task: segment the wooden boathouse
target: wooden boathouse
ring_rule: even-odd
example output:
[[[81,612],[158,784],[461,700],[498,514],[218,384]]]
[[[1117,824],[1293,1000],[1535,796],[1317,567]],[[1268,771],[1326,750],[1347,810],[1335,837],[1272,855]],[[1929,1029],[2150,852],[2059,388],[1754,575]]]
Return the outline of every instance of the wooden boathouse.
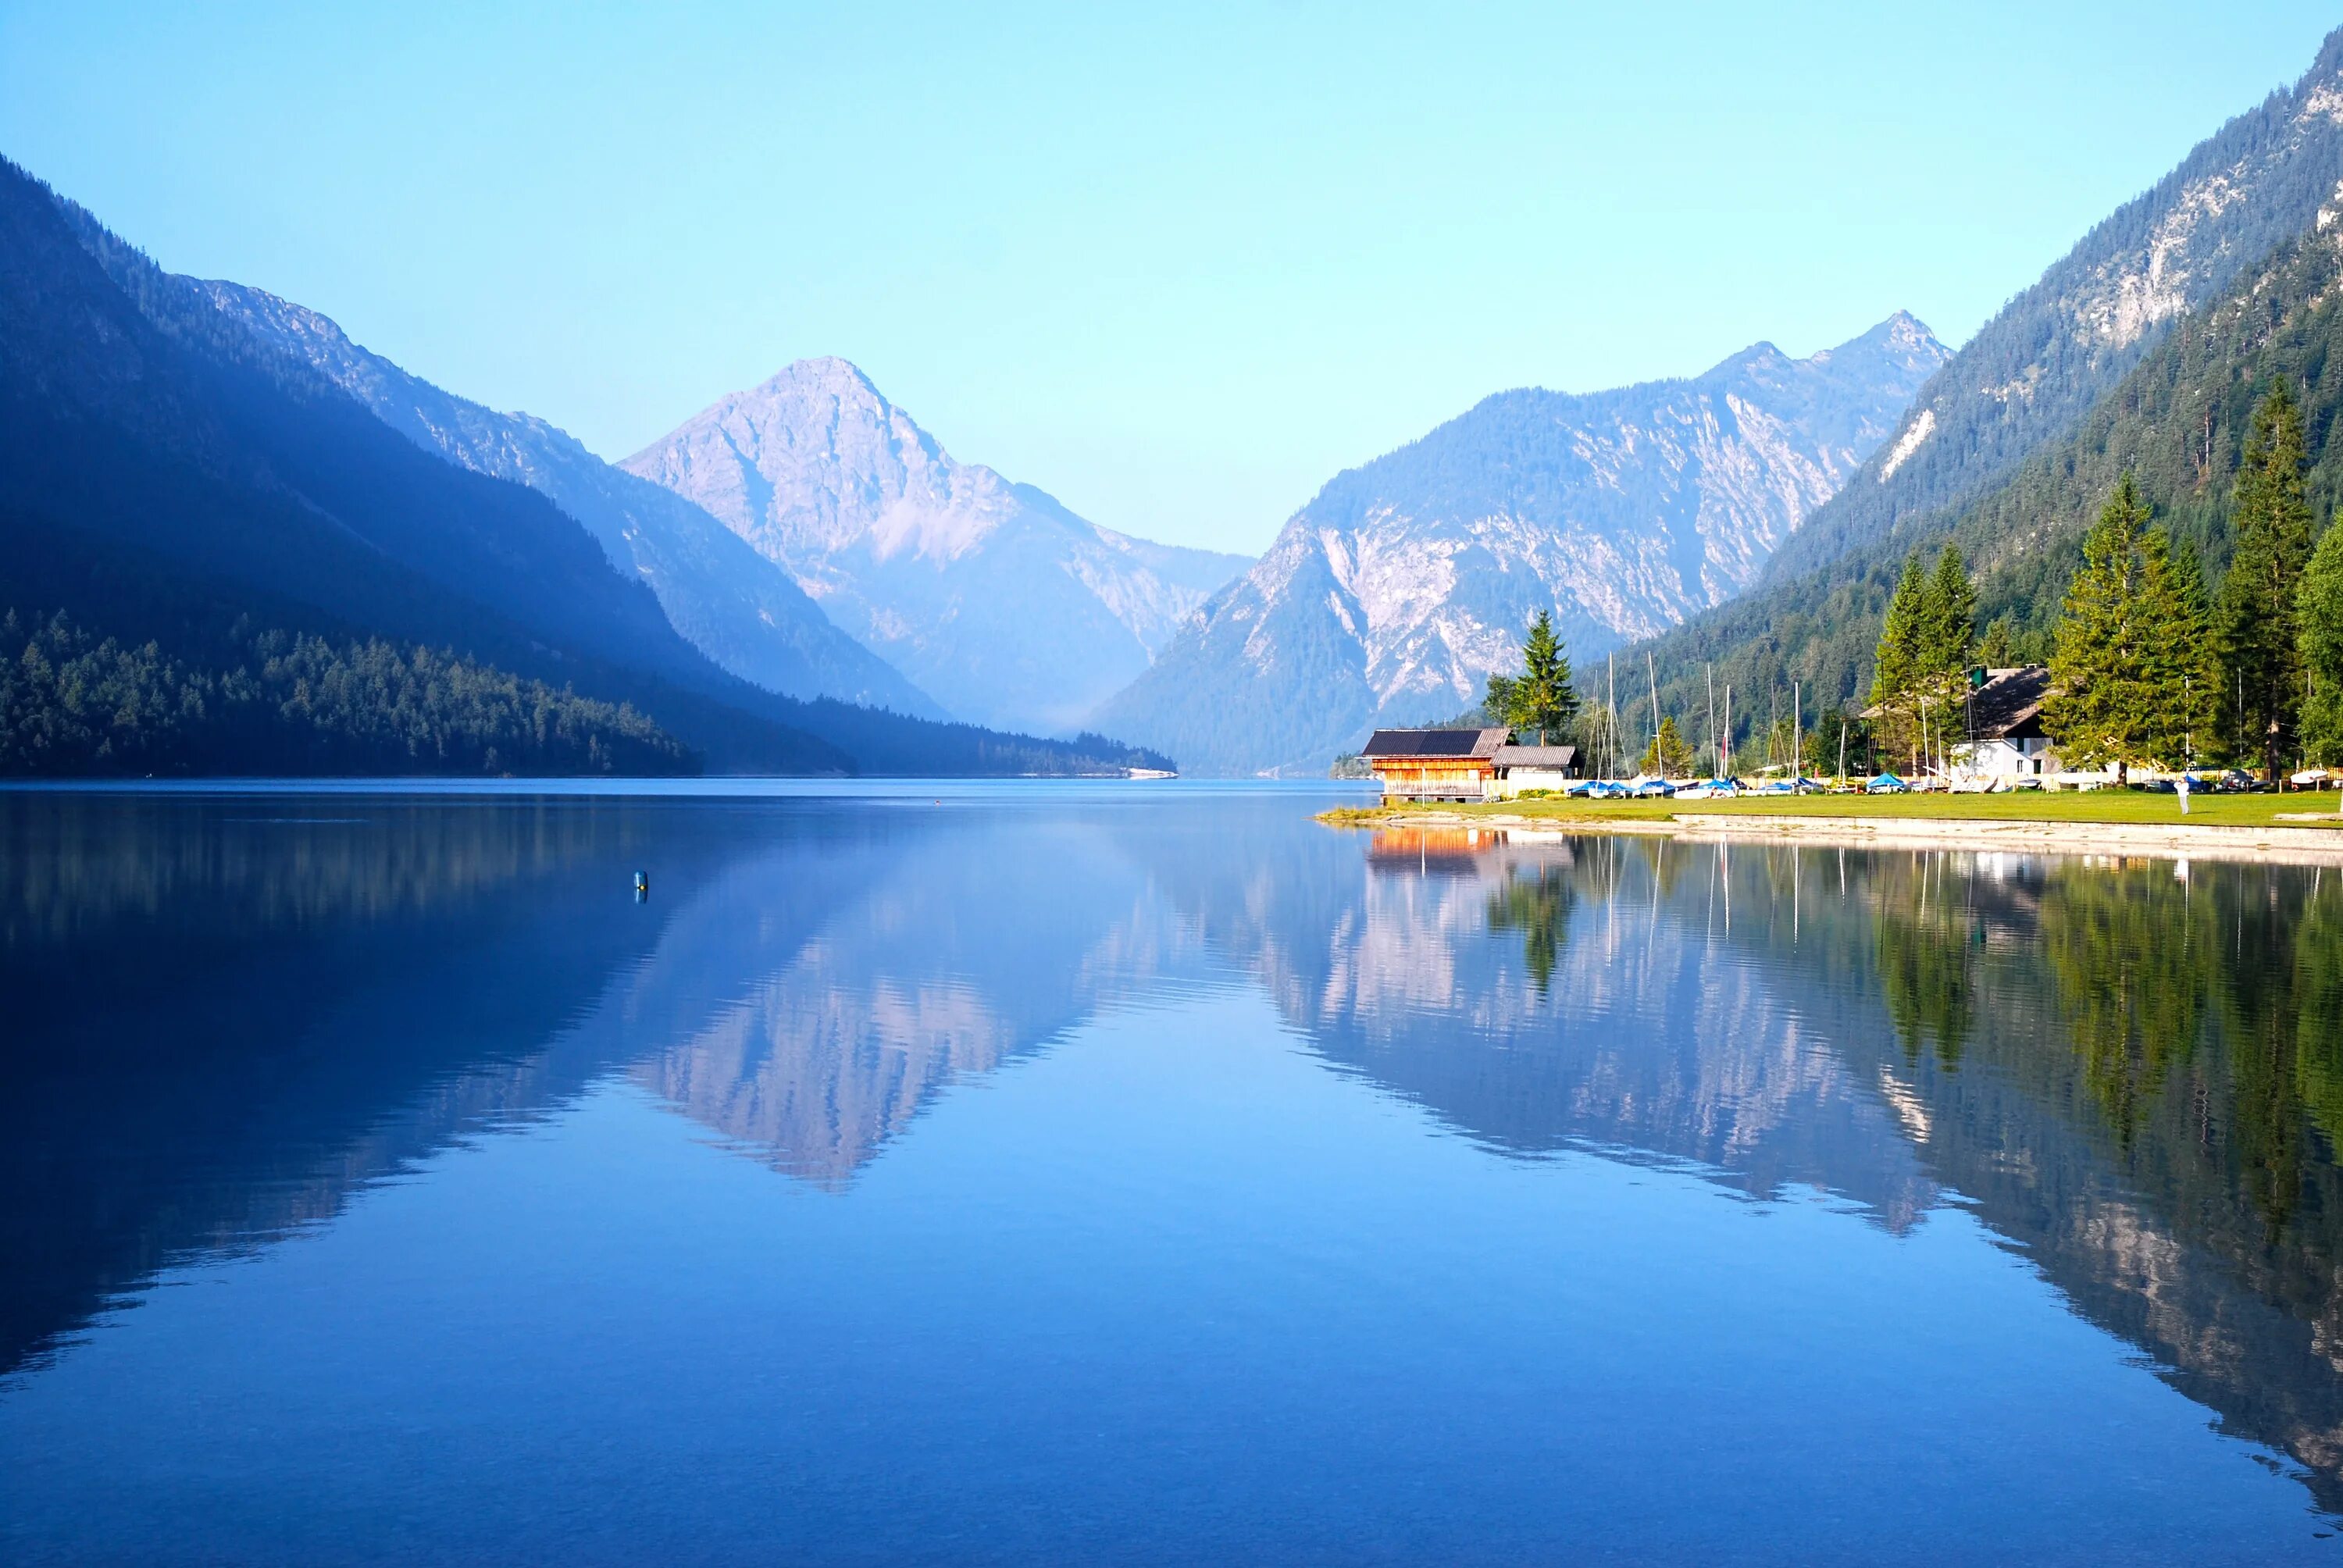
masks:
[[[1475,729],[1377,729],[1360,753],[1377,777],[1385,800],[1479,800],[1485,797],[1496,774],[1496,755],[1511,738],[1505,728]]]

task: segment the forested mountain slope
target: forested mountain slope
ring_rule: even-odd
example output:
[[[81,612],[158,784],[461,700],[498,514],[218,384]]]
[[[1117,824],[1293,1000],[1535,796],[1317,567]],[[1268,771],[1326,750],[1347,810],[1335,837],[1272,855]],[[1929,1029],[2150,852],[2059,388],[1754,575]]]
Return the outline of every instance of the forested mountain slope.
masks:
[[[698,759],[638,712],[423,648],[236,628],[192,657],[90,637],[61,614],[36,627],[0,611],[0,778],[370,775],[668,775],[698,771]]]
[[[285,632],[450,648],[482,664],[639,708],[717,765],[794,771],[851,769],[844,755],[800,729],[722,700],[726,678],[672,633],[649,590],[617,577],[595,543],[542,497],[450,466],[398,437],[336,388],[273,363],[226,322],[208,338],[167,332],[98,265],[46,187],[0,163],[0,606],[39,619],[63,609],[84,629],[206,664],[239,619]]]
[[[2308,487],[2315,517],[2324,521],[2343,503],[2343,455],[2332,439],[2343,404],[2343,206],[2323,209],[2311,236],[2286,245],[2219,298],[2183,319],[2066,437],[2046,446],[1975,501],[1852,550],[1828,567],[1746,601],[1720,620],[1766,616],[1767,625],[1716,649],[1715,681],[1749,695],[1803,682],[1811,709],[1859,699],[1867,688],[1883,612],[1907,551],[1956,544],[1976,580],[1980,628],[2001,624],[2012,658],[2043,658],[2067,584],[2081,558],[2081,538],[2120,477],[2130,472],[2157,519],[2196,551],[2215,585],[2229,560],[2234,484],[2255,404],[2281,378],[2302,402],[2308,457]],[[1676,662],[1664,666],[1663,706],[1704,722],[1708,672],[1680,651],[1704,626],[1674,638]]]
[[[2006,515],[2021,492],[2003,489],[2026,460],[2077,432],[2086,417],[2121,404],[2129,377],[2199,309],[2230,294],[2274,252],[2313,229],[2343,183],[2343,31],[2337,32],[2299,82],[2231,121],[2155,186],[2110,216],[1978,331],[1921,394],[1896,436],[1777,553],[1753,591],[1652,639],[1668,709],[1704,719],[1707,671],[1745,694],[1802,682],[1810,699],[1829,704],[1855,698],[1866,688],[1878,623],[1904,557],[1915,548],[1934,548],[1996,491],[1992,508]],[[2021,591],[2015,557],[1989,588],[1985,614],[2009,612],[2020,597],[2031,603],[2046,566]],[[2074,518],[2044,518],[2044,528],[2078,527]]]
[[[2188,312],[2225,292],[2237,275],[2307,229],[2343,180],[2343,30],[2336,32],[2298,82],[2228,122],[2149,190],[2115,212],[1985,324],[1920,394],[1893,439],[1769,566],[1767,582],[1786,581],[1880,534],[1973,498],[2041,445],[2071,427]]]

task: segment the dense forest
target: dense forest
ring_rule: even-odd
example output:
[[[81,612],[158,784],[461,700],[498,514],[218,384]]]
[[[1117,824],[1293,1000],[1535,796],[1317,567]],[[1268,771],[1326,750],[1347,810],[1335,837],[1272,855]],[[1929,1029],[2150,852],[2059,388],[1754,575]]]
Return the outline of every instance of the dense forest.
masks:
[[[399,648],[377,638],[343,642],[276,629],[233,628],[228,658],[200,658],[95,635],[61,613],[27,622],[12,610],[0,617],[0,777],[233,775],[667,775],[699,772],[699,759],[628,705],[613,705],[426,647]]]
[[[2300,403],[2308,460],[2307,494],[2322,525],[2343,498],[2343,452],[2329,444],[2343,398],[2343,256],[2333,228],[2284,246],[2221,299],[2185,318],[2063,439],[2036,453],[1981,497],[1961,508],[1909,517],[1804,577],[1775,584],[1654,641],[1664,709],[1690,718],[1704,738],[1708,680],[1735,689],[1736,731],[1774,695],[1801,683],[1809,709],[1860,704],[1869,689],[1885,614],[1910,555],[1956,544],[1976,574],[1978,622],[1993,663],[2046,660],[2066,588],[2082,561],[2082,537],[2125,473],[2131,473],[2154,519],[2202,563],[2208,588],[2217,589],[2229,562],[2235,485],[2254,407],[2281,380]]]

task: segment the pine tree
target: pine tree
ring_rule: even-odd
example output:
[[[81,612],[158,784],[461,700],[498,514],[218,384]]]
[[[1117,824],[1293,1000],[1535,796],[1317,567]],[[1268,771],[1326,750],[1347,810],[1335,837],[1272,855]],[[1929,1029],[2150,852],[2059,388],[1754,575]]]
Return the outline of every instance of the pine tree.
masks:
[[[1542,609],[1532,623],[1523,646],[1523,669],[1520,676],[1491,675],[1483,710],[1494,720],[1516,730],[1536,730],[1541,737],[1567,730],[1579,708],[1568,658],[1552,627],[1549,614]]]
[[[2310,553],[2310,513],[2304,488],[2305,445],[2300,414],[2284,380],[2257,406],[2234,493],[2234,556],[2222,586],[2217,618],[2229,744],[2240,758],[2258,756],[2270,777],[2275,778],[2298,725],[2301,683],[2296,610],[2302,571]]]
[[[1689,743],[1684,739],[1674,716],[1664,716],[1654,739],[1639,760],[1639,770],[1645,775],[1672,779],[1690,777],[1696,765],[1697,759]]]
[[[2084,541],[2085,562],[2067,590],[2051,665],[2055,693],[2044,706],[2044,725],[2069,767],[2116,766],[2119,781],[2134,761],[2179,762],[2206,712],[2205,685],[2213,676],[2203,632],[2201,587],[2192,587],[2193,567],[2174,565],[2165,532],[2148,528],[2148,509],[2126,474]]]
[[[1930,578],[1925,607],[1926,620],[1925,654],[1929,677],[1957,688],[1970,664],[1976,639],[1975,622],[1977,597],[1957,547],[1946,544]]]
[[[1871,701],[1877,713],[1874,729],[1891,756],[1916,755],[1919,729],[1918,684],[1926,668],[1929,616],[1929,583],[1919,555],[1916,551],[1908,559],[1888,606],[1875,658]]]
[[[1959,712],[1966,691],[1966,675],[1976,647],[1976,592],[1957,548],[1947,543],[1930,571],[1916,552],[1909,558],[1889,606],[1875,661],[1872,698],[1883,742],[1894,752],[1917,757],[1924,731],[1933,739],[1936,727]]]
[[[2328,528],[2306,568],[2298,598],[2298,658],[2308,678],[2309,692],[2301,715],[2303,742],[2309,759],[2325,766],[2343,762],[2343,516]]]
[[[1966,703],[1970,689],[1967,678],[1976,643],[1975,621],[1976,595],[1959,549],[1948,541],[1929,578],[1927,595],[1924,602],[1925,628],[1923,667],[1919,687],[1933,733],[1938,724],[1957,735],[1966,730]]]
[[[2147,568],[2151,576],[2161,576],[2167,587],[2157,592],[2157,602],[2168,608],[2148,628],[2147,696],[2150,705],[2147,732],[2148,752],[2175,765],[2194,766],[2199,755],[2211,749],[2217,735],[2220,671],[2201,565],[2195,550],[2184,541],[2171,541],[2161,529],[2150,531],[2147,541],[2157,558]]]

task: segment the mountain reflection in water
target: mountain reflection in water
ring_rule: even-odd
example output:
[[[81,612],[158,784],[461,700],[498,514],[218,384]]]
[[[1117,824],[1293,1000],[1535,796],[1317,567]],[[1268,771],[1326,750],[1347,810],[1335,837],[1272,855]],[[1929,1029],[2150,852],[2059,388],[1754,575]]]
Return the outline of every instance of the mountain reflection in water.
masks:
[[[2094,1322],[2130,1342],[2235,1434],[2283,1450],[2302,1465],[2322,1508],[2343,1509],[2343,1191],[2334,1154],[2343,1129],[2343,890],[2318,870],[2244,865],[1713,846],[1599,837],[1544,844],[1385,831],[1370,849],[1361,936],[1279,995],[1326,1050],[1475,1134],[1520,1149],[1580,1140],[1696,1161],[1755,1197],[1799,1181],[1860,1200],[1894,1230],[1955,1191]],[[1441,1022],[1469,997],[1474,1028],[1461,1037]],[[1521,933],[1527,947],[1466,940],[1477,911],[1490,938]]]
[[[928,799],[15,794],[0,798],[0,984],[13,1003],[0,1068],[0,1371],[30,1376],[176,1261],[246,1252],[335,1218],[353,1194],[452,1146],[557,1114],[597,1083],[628,1082],[779,1178],[840,1194],[942,1094],[1114,1010],[1235,988],[1261,994],[1324,1066],[1416,1108],[1499,1159],[1536,1161],[1566,1150],[1697,1172],[1724,1193],[1761,1204],[1811,1187],[1901,1236],[1957,1201],[2231,1433],[2290,1455],[2319,1507],[2343,1510],[2343,1350],[2335,1141],[2343,1131],[2343,890],[2317,871],[2263,867],[1697,846],[1659,839],[1324,830],[1295,795],[1074,790]]]

